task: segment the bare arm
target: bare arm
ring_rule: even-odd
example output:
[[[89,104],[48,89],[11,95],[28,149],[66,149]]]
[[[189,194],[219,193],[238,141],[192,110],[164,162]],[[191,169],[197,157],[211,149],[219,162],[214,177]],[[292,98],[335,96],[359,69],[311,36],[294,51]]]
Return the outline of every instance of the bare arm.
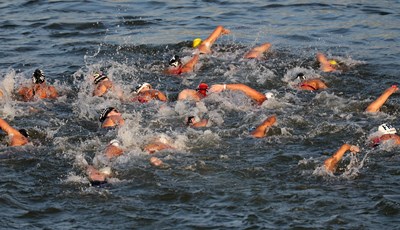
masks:
[[[186,63],[184,65],[181,70],[183,74],[184,73],[189,72],[193,71],[193,70],[199,59],[199,54],[196,54],[193,58]]]
[[[365,111],[368,112],[378,112],[381,107],[387,100],[392,94],[398,90],[398,87],[395,85],[392,86],[384,91],[380,96],[367,107]]]
[[[4,120],[0,118],[0,127],[3,131],[9,135],[11,134],[15,134],[17,131],[19,134],[19,131],[15,129],[11,126]]]
[[[253,131],[251,133],[252,136],[257,138],[261,138],[266,136],[266,130],[274,124],[275,124],[276,120],[276,116],[274,115],[269,117],[266,120]]]
[[[271,47],[271,44],[269,43],[265,43],[260,46],[255,47],[247,53],[244,57],[245,58],[251,59],[254,58],[258,58]]]
[[[261,104],[267,99],[265,95],[250,87],[246,85],[242,84],[224,84],[226,85],[220,84],[215,84],[217,85],[212,85],[210,89],[210,92],[220,92],[224,90],[233,90],[240,91],[244,93],[249,97],[256,101],[257,101],[258,104]]]
[[[152,153],[166,149],[173,149],[173,147],[167,144],[163,143],[159,141],[155,141],[155,142],[150,143],[145,146],[144,149],[146,151],[150,154],[152,154]]]
[[[181,91],[178,96],[178,100],[190,100],[199,101],[201,100],[201,96],[200,95],[197,91],[190,89],[185,89]]]
[[[331,65],[326,57],[321,53],[317,53],[316,57],[320,64],[320,67],[323,72],[330,72],[335,71],[335,68]]]
[[[11,137],[10,146],[20,146],[24,145],[28,143],[28,139],[24,136],[16,129],[9,125],[7,122],[0,118],[0,127],[3,131],[7,133],[7,135]]]
[[[217,28],[211,33],[209,37],[202,42],[198,47],[198,51],[199,49],[200,53],[204,53],[206,54],[211,53],[211,51],[210,49],[213,44],[216,40],[217,38],[224,34],[229,34],[230,32],[230,31],[221,26],[217,26]]]
[[[48,88],[49,96],[47,97],[54,99],[58,97],[58,93],[55,87],[53,86],[48,86]]]
[[[23,100],[26,101],[32,100],[32,99],[34,96],[33,90],[31,88],[27,87],[23,87],[19,89],[18,93],[21,97],[22,95]]]
[[[347,144],[343,144],[332,157],[328,158],[324,163],[326,170],[333,172],[335,171],[338,164],[342,158],[346,151],[350,150],[351,152],[355,153],[360,151],[359,148],[359,147],[352,145]]]

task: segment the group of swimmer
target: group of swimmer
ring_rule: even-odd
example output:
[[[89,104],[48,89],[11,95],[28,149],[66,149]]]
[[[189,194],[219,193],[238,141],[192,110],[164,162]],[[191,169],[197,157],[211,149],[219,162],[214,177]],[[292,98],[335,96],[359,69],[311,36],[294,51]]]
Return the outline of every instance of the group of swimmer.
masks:
[[[145,82],[137,86],[133,92],[127,95],[106,75],[101,72],[95,72],[90,76],[93,83],[93,97],[100,97],[111,94],[123,101],[146,103],[153,100],[157,100],[161,102],[167,102],[168,98],[162,91],[153,88],[151,84]],[[202,56],[212,53],[212,46],[220,36],[229,34],[230,30],[218,25],[211,35],[203,41],[195,39],[193,43],[194,51],[193,56],[182,59],[176,54],[172,57],[163,73],[170,75],[179,75],[195,71],[195,68]],[[212,93],[219,93],[223,91],[237,91],[242,93],[253,100],[255,104],[260,105],[275,96],[271,92],[262,93],[244,84],[215,84],[209,87],[207,83],[201,82],[196,89],[183,89],[179,94],[177,100],[200,101]],[[32,75],[32,84],[19,88],[15,93],[18,98],[23,101],[30,101],[40,99],[55,99],[59,96],[55,87],[47,84],[44,72],[38,68]],[[10,125],[4,120],[0,118],[0,128],[9,136],[9,146],[22,146],[29,143],[29,133],[24,129],[17,130]],[[107,107],[100,114],[99,119],[102,128],[119,127],[123,126],[125,122],[121,113],[115,107]],[[344,143],[333,156],[324,161],[325,170],[334,173],[339,163],[347,151],[354,153],[360,152],[360,147]],[[391,140],[396,144],[400,145],[400,138],[394,128],[386,124],[379,126],[377,134],[370,141],[373,147],[383,142]],[[86,172],[92,185],[97,185],[105,183],[112,173],[111,167],[98,168],[87,163]],[[304,73],[298,73],[296,77],[299,82],[296,87],[300,90],[315,91],[329,88],[320,78],[308,78]],[[317,53],[316,57],[321,72],[333,72],[338,71],[345,65],[337,60],[329,60],[323,53]],[[391,95],[399,89],[394,85],[387,89],[365,109],[366,112],[373,113],[378,112]],[[249,134],[256,139],[266,137],[268,129],[274,125],[278,119],[276,115],[270,115]],[[112,159],[122,155],[125,151],[117,139],[112,139],[104,150],[104,156],[108,159]],[[143,147],[143,150],[150,154],[167,149],[175,149],[172,145],[161,140],[156,139]],[[244,59],[260,59],[271,47],[271,43],[265,43],[252,49],[243,56]],[[185,118],[186,123],[189,127],[196,128],[205,127],[209,124],[208,120],[194,114]],[[153,156],[149,160],[151,165],[159,167],[164,164],[162,160]],[[5,96],[0,90],[0,98]]]

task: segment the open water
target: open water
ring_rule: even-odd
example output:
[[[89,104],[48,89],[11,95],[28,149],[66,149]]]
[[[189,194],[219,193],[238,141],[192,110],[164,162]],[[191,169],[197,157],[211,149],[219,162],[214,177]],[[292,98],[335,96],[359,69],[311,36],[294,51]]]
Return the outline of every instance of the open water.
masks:
[[[331,229],[399,229],[400,219],[399,148],[389,144],[371,148],[365,140],[384,122],[400,128],[400,110],[398,94],[392,95],[378,114],[364,113],[365,107],[388,87],[398,83],[400,64],[400,2],[395,0],[338,1],[190,0],[138,1],[130,0],[79,1],[47,0],[14,0],[0,2],[0,87],[6,94],[0,109],[1,117],[15,127],[28,129],[33,144],[22,147],[8,147],[5,133],[0,133],[0,229]],[[168,103],[154,102],[146,104],[121,102],[113,97],[93,98],[90,74],[101,69],[128,94],[138,83],[148,82],[168,95]],[[226,92],[208,97],[200,103],[176,102],[177,93],[186,88],[194,88],[202,81],[209,83],[244,83],[262,92],[273,91],[277,97],[258,106],[240,93]],[[177,77],[164,75],[162,71],[173,54],[188,58],[193,51],[189,45],[196,36],[205,39],[217,25],[222,25],[233,32],[218,39],[212,48],[214,53],[202,57],[195,72]],[[91,187],[81,166],[102,152],[109,141],[115,138],[121,139],[126,154],[112,163],[115,175],[106,187]],[[16,100],[12,93],[21,85],[29,83],[35,68],[44,69],[49,83],[56,86],[62,96],[58,99],[23,102]],[[154,154],[170,166],[165,168],[150,167],[148,154],[140,148],[155,136],[161,136],[174,145],[177,149]],[[360,145],[360,154],[345,156],[336,175],[328,175],[321,167],[324,161],[344,143]],[[326,91],[306,92],[294,89],[292,79],[299,71],[320,76],[330,88]],[[102,130],[98,121],[99,112],[106,106],[116,106],[123,114],[127,125],[116,130]],[[315,60],[317,51],[339,59],[350,67],[347,72],[321,73]],[[249,137],[249,129],[275,113],[279,122],[268,131],[268,137],[257,139]],[[268,41],[273,45],[261,60],[243,60],[242,55],[251,47]],[[184,117],[194,113],[210,118],[212,126],[194,130],[185,126]]]

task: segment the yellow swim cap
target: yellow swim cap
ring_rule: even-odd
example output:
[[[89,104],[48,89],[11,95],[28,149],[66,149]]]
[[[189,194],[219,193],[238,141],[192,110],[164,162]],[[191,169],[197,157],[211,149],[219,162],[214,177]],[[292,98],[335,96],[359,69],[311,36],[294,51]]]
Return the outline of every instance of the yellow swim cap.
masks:
[[[193,48],[195,48],[201,44],[202,40],[199,38],[197,38],[193,40]]]
[[[337,64],[336,60],[329,60],[329,63],[332,65],[337,65],[338,63]]]

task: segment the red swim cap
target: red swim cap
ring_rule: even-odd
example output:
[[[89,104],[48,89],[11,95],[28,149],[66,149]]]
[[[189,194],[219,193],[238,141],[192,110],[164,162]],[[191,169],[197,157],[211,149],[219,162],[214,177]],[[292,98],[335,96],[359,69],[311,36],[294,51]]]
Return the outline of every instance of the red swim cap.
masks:
[[[206,95],[207,97],[206,93],[208,88],[208,85],[205,83],[200,83],[197,89],[197,91],[205,97]]]
[[[207,90],[208,89],[208,85],[205,83],[200,83],[198,87],[198,90]]]

